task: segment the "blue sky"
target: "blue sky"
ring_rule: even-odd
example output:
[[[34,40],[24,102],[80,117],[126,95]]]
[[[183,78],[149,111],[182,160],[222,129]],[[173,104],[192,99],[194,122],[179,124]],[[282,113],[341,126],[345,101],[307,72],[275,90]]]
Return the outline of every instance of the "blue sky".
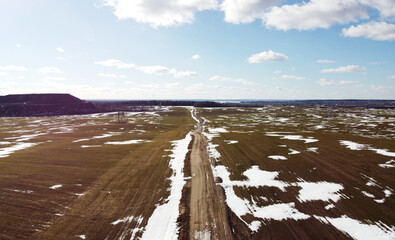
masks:
[[[342,99],[347,98],[372,99],[395,99],[395,0],[312,0],[308,1],[250,0],[145,0],[92,0],[88,1],[72,0],[16,0],[0,2],[0,95],[26,93],[67,92],[84,99]]]

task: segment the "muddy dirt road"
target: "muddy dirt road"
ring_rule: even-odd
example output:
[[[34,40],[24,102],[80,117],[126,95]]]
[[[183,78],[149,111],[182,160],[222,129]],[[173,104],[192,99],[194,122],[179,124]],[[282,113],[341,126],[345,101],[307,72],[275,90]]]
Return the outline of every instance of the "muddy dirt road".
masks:
[[[190,220],[190,239],[233,239],[232,234],[230,229],[225,206],[225,198],[223,193],[221,187],[216,185],[213,175],[207,150],[207,140],[202,134],[202,128],[201,124],[197,124],[197,127],[193,133],[195,139],[193,144],[191,156],[191,170],[192,174],[191,187]]]

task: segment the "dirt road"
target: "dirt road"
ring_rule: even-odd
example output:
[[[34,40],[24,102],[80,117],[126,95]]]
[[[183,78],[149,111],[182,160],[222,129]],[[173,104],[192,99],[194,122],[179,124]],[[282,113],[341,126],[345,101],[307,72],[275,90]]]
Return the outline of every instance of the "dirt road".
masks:
[[[225,207],[226,206],[225,197],[220,186],[216,186],[210,164],[207,148],[207,140],[202,134],[202,128],[201,124],[197,124],[197,127],[193,134],[195,139],[193,144],[191,156],[191,170],[192,174],[191,187],[190,218],[190,239],[233,239],[232,233],[229,224]]]

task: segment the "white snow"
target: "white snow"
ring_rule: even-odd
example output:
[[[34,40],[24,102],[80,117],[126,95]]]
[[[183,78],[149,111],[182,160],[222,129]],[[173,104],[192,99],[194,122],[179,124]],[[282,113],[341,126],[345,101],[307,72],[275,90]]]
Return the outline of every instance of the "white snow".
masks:
[[[195,231],[194,235],[194,239],[197,240],[210,240],[211,238],[211,232],[207,230],[202,230],[200,231]]]
[[[100,147],[103,145],[81,145],[81,148],[89,148]]]
[[[383,164],[379,164],[377,165],[383,168],[394,168],[395,166],[395,160],[390,160],[385,163]]]
[[[57,189],[63,186],[60,184],[57,185],[54,185],[49,188],[52,189]]]
[[[288,153],[289,155],[300,154],[301,152],[293,149],[289,149],[290,153]]]
[[[122,219],[119,219],[111,223],[112,225],[116,225],[120,223],[129,222],[131,222],[134,218],[134,216],[128,216],[130,217],[126,217]]]
[[[337,202],[341,197],[339,191],[343,189],[343,187],[341,184],[326,182],[322,181],[324,182],[300,182],[292,184],[302,188],[299,192],[298,199],[302,202],[317,200],[327,201],[331,200],[335,202]]]
[[[317,153],[318,155],[319,151],[318,153],[318,148],[316,147],[311,147],[306,149],[308,150],[306,151]]]
[[[272,187],[276,187],[283,191],[285,191],[285,187],[289,186],[288,184],[282,181],[276,180],[277,176],[278,178],[279,172],[275,172],[266,171],[259,169],[259,166],[252,166],[252,167],[244,172],[243,175],[247,177],[248,179],[249,180],[241,181],[231,181],[229,180],[228,184],[231,185],[237,186],[258,187],[263,186]],[[228,179],[229,175],[227,176],[223,174],[225,174],[229,174],[225,167],[220,165],[215,168],[225,168],[225,170],[219,170],[222,174],[222,175],[219,176],[223,179]],[[224,178],[221,177],[223,176]]]
[[[19,142],[14,145],[10,146],[11,147],[0,148],[0,158],[8,157],[11,154],[17,151],[26,149],[37,145],[41,143],[27,143]]]
[[[212,134],[225,133],[230,132],[224,128],[208,128],[208,131]]]
[[[325,206],[325,209],[328,210],[335,207],[335,205],[331,204],[327,204],[329,205]]]
[[[177,219],[179,215],[179,206],[182,194],[182,190],[186,182],[184,179],[184,175],[183,171],[185,158],[188,151],[188,146],[191,140],[192,140],[191,133],[188,133],[184,139],[172,142],[174,147],[170,156],[171,158],[169,163],[170,167],[173,171],[172,176],[169,178],[171,182],[170,186],[170,194],[165,203],[162,205],[158,205],[149,219],[146,227],[141,239],[143,240],[148,239],[171,239],[178,240],[178,232]]]
[[[73,143],[77,142],[88,141],[91,139],[86,139],[88,138],[84,139],[80,139],[72,141]]]
[[[280,221],[286,219],[300,220],[309,218],[310,216],[306,214],[300,212],[296,209],[295,208],[295,203],[278,203],[280,204],[275,204],[263,207],[256,207],[254,210],[254,216],[260,218],[270,220],[275,220]]]
[[[370,145],[364,144],[359,144],[351,141],[341,140],[340,139],[340,144],[343,145],[352,150],[367,150],[374,151],[378,154],[391,157],[395,157],[395,152],[389,152],[388,150],[384,149],[379,149],[368,146]]]
[[[390,197],[388,196],[392,195],[392,191],[388,189],[386,189],[383,191],[385,195],[385,197]]]
[[[281,139],[294,140],[298,140],[305,141],[305,143],[310,143],[316,142],[320,141],[311,137],[305,138],[303,136],[299,135],[286,135],[280,134],[276,132],[269,132],[265,134],[267,135],[265,136],[272,136],[281,137]]]
[[[376,197],[372,194],[365,191],[361,191],[362,194],[370,198],[374,198]]]
[[[190,110],[191,116],[197,123],[201,123],[200,122],[197,117],[196,114],[196,108],[195,107],[191,107]]]
[[[135,140],[119,141],[113,141],[107,142],[104,144],[111,145],[123,145],[134,144],[146,142],[152,142],[149,140],[144,140],[138,139],[140,140]]]
[[[299,212],[298,210],[294,208],[295,204],[293,203],[287,203],[277,204],[261,207],[257,206],[254,201],[251,203],[247,200],[241,198],[236,195],[233,186],[257,187],[262,186],[276,187],[285,192],[285,187],[290,186],[286,183],[275,179],[278,175],[278,172],[271,172],[260,170],[258,166],[254,166],[243,173],[248,179],[244,181],[230,181],[230,174],[225,166],[219,165],[214,168],[214,175],[219,177],[222,179],[222,183],[218,184],[224,188],[226,197],[226,202],[231,210],[253,231],[257,231],[260,226],[260,222],[254,221],[249,224],[241,218],[248,213],[253,215],[254,217],[266,220],[281,220],[290,218],[296,220],[309,218],[310,216]]]
[[[375,224],[376,225],[370,224],[366,224],[354,219],[352,219],[344,215],[342,217],[336,218],[323,217],[315,216],[316,218],[325,223],[329,223],[339,230],[347,234],[351,237],[355,239],[362,240],[391,240],[395,239],[395,227],[390,227],[380,222]]]
[[[235,144],[239,142],[236,140],[224,140],[224,142],[226,142],[228,144]]]
[[[76,236],[82,239],[86,239],[86,236],[84,235],[78,235]]]
[[[287,160],[287,158],[283,156],[279,155],[272,155],[267,157],[270,158],[274,160]]]

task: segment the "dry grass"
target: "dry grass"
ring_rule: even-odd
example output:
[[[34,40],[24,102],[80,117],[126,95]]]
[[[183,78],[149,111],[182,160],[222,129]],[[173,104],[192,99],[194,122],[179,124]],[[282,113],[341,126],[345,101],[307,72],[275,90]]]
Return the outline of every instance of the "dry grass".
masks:
[[[275,108],[253,109],[198,109],[199,115],[210,121],[206,123],[206,128],[220,128],[225,127],[228,131],[213,139],[212,143],[220,145],[216,148],[221,155],[219,164],[227,167],[231,174],[231,180],[246,180],[243,172],[255,165],[265,171],[276,171],[280,173],[278,179],[291,184],[302,179],[309,182],[327,181],[342,184],[345,188],[340,192],[345,196],[335,204],[334,208],[328,210],[324,207],[330,203],[319,200],[304,202],[298,200],[299,187],[287,187],[285,193],[274,187],[234,187],[235,193],[240,197],[249,201],[253,200],[260,206],[266,206],[278,203],[285,203],[294,202],[296,209],[311,216],[339,217],[343,215],[363,221],[381,222],[390,226],[395,226],[394,195],[386,198],[383,189],[391,189],[394,193],[395,185],[394,177],[395,173],[395,168],[382,168],[377,165],[389,161],[391,157],[384,156],[368,150],[353,151],[339,144],[339,140],[348,140],[395,152],[394,134],[395,130],[394,124],[395,110],[361,110],[355,113],[355,117],[345,117],[350,111],[346,109],[336,110],[329,114],[325,109],[311,109],[279,107]],[[313,218],[298,221],[292,220],[275,221],[271,220],[264,220],[247,215],[242,218],[248,222],[255,220],[260,221],[264,224],[257,233],[252,234],[253,239],[339,239],[348,238],[337,229],[328,224],[324,224]],[[313,143],[283,139],[279,137],[267,136],[267,132],[290,132],[285,134],[312,137],[320,141]],[[232,227],[241,239],[248,239],[248,229],[229,208]],[[379,186],[367,186],[368,179],[363,176],[368,176],[376,180]],[[269,159],[269,155],[281,155],[287,157],[286,161]],[[290,148],[301,152],[300,154],[288,155]],[[375,199],[364,196],[362,190],[374,195]],[[308,147],[318,147],[318,153],[308,151]],[[238,140],[237,144],[228,144],[226,140]],[[378,203],[373,200],[385,198],[385,203]],[[323,124],[324,128],[315,129],[319,125]],[[322,118],[314,116],[319,114]],[[261,197],[268,198],[264,201]]]
[[[30,129],[46,133],[28,141],[43,143],[34,147],[16,152],[5,158],[0,158],[0,239],[72,239],[79,235],[85,235],[91,239],[114,239],[122,236],[130,238],[132,229],[140,224],[136,220],[112,225],[114,221],[131,216],[143,218],[140,226],[144,226],[159,200],[167,197],[168,177],[171,173],[168,167],[169,158],[165,149],[171,148],[170,141],[181,139],[194,127],[189,112],[185,109],[178,108],[171,112],[162,112],[159,116],[141,115],[129,117],[129,124],[115,124],[113,115],[96,118],[85,117],[45,118],[28,118],[0,119],[9,123],[1,125],[0,135],[2,139],[16,135],[29,134],[27,133],[7,133],[17,129],[23,130]],[[109,141],[123,141],[133,139],[145,139],[151,142],[128,145],[105,145]],[[53,134],[57,131],[49,128],[80,126],[67,133]],[[41,120],[49,125],[26,126],[34,120]],[[113,132],[119,132],[120,134],[105,138],[90,138]],[[81,148],[81,145],[98,145],[101,147]],[[50,190],[50,186],[61,184],[61,188]],[[15,192],[14,190],[33,191],[32,193]],[[92,140],[77,142],[72,141],[87,138]],[[86,194],[80,197],[75,194]]]

